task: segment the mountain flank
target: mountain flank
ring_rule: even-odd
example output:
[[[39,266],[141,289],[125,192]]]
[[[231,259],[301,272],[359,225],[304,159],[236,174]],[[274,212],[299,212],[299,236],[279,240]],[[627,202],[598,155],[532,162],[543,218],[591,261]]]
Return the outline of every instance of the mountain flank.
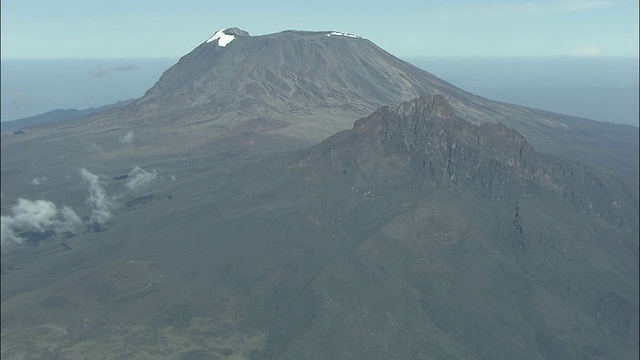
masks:
[[[123,101],[119,101],[113,104],[106,105],[95,108],[81,109],[83,110],[73,109],[58,109],[41,114],[24,118],[9,121],[1,122],[1,128],[2,132],[13,132],[22,130],[22,129],[41,125],[48,126],[64,121],[86,117],[98,114],[114,107],[125,105],[132,100],[125,100]]]
[[[142,98],[97,115],[2,136],[2,274],[2,358],[318,359],[545,359],[638,358],[639,294],[638,195],[632,183],[637,137],[621,127],[493,102],[462,91],[382,51],[366,39],[339,32],[288,32],[254,37],[236,28],[218,31],[172,67]]]
[[[623,183],[609,173],[537,153],[523,136],[501,124],[473,124],[455,115],[446,98],[437,95],[415,99],[395,107],[384,107],[312,148],[271,156],[224,173],[196,159],[172,181],[158,182],[113,211],[113,218],[99,231],[84,232],[64,240],[65,248],[51,239],[3,253],[2,298],[3,356],[72,357],[87,355],[120,358],[130,354],[176,358],[375,358],[410,358],[511,359],[525,356],[532,359],[634,358],[638,356],[638,201]],[[123,171],[103,168],[113,181],[103,179],[105,187],[115,192]],[[159,174],[178,170],[178,161],[153,164]],[[60,189],[60,195],[72,196],[75,191]]]
[[[210,148],[220,142],[237,144],[239,152],[254,153],[261,150],[306,146],[317,143],[339,131],[350,128],[355,120],[369,114],[381,106],[395,106],[412,98],[429,95],[442,95],[449,102],[454,113],[476,124],[499,122],[521,133],[537,151],[603,168],[623,176],[633,185],[638,184],[638,135],[634,127],[601,123],[493,101],[466,92],[384,51],[368,40],[354,35],[330,31],[313,32],[291,31],[255,36],[235,27],[219,31],[173,65],[144,96],[125,106],[65,126],[72,133],[98,134],[107,131],[127,131],[149,132],[156,140],[144,151],[168,154],[201,147]],[[175,138],[181,139],[177,150]]]

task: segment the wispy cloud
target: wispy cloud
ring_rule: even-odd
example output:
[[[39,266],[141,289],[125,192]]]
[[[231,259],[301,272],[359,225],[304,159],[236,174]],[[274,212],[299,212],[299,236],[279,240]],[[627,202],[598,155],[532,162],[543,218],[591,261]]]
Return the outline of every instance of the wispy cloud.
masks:
[[[456,5],[446,6],[439,10],[435,10],[435,14],[440,17],[452,18],[481,17],[496,18],[551,14],[556,13],[565,13],[589,11],[601,9],[617,5],[617,1],[611,0],[565,0],[561,1],[550,1],[546,2],[534,1],[515,2],[509,1],[487,2],[479,2],[471,4],[465,4],[464,7]]]
[[[583,46],[582,46],[575,49],[573,53],[575,56],[588,57],[596,57],[601,55],[601,50],[599,46],[595,44],[588,44]]]
[[[104,149],[101,148],[103,147],[97,144],[93,143],[89,146],[89,150],[93,152],[100,152]]]
[[[61,222],[58,226],[58,232],[70,232],[75,233],[75,229],[81,224],[81,220],[79,216],[73,211],[73,209],[67,206],[63,206],[60,211],[60,213],[64,221]]]
[[[45,182],[47,179],[46,177],[43,177],[39,178],[34,178],[29,182],[33,185],[38,186]]]
[[[26,98],[20,98],[12,99],[9,101],[9,105],[12,109],[17,111],[20,110],[26,110],[31,109],[35,105],[34,101],[30,99],[25,97]]]
[[[135,64],[126,64],[108,68],[101,65],[96,65],[86,73],[91,77],[98,78],[107,76],[114,72],[128,72],[136,70],[140,68],[140,66]]]
[[[119,138],[119,142],[126,145],[130,145],[134,142],[135,138],[134,133],[133,131],[129,131],[128,133],[124,135]]]
[[[139,65],[131,64],[125,64],[127,65],[122,65],[114,67],[113,70],[115,72],[126,72],[135,70],[141,67]]]
[[[75,233],[77,228],[82,224],[82,220],[73,209],[67,206],[57,207],[53,202],[45,200],[37,200],[33,201],[20,198],[17,203],[11,209],[11,215],[4,215],[0,216],[1,226],[1,245],[4,249],[7,244],[21,243],[30,238],[33,240],[34,233],[41,234],[46,237],[57,234]],[[80,174],[83,182],[86,183],[89,194],[87,201],[91,209],[91,214],[87,228],[94,231],[104,230],[106,225],[113,217],[112,211],[117,207],[116,201],[117,197],[108,195],[102,178],[82,167]],[[128,190],[134,192],[148,188],[153,182],[157,181],[158,176],[155,170],[148,172],[138,166],[134,166],[127,176],[128,180],[125,185]],[[42,183],[47,177],[33,179],[31,183],[35,185]],[[5,197],[0,191],[0,196]]]
[[[157,175],[156,171],[148,172],[137,166],[135,166],[128,175],[128,180],[126,186],[131,190],[135,192],[149,187],[152,182],[156,179]]]
[[[13,243],[20,243],[24,240],[16,233],[15,225],[15,221],[11,216],[0,216],[0,247],[4,248],[6,246]]]
[[[104,226],[112,217],[111,211],[115,206],[114,201],[110,198],[108,196],[104,188],[98,175],[96,175],[84,168],[80,170],[82,179],[88,184],[89,196],[87,202],[92,206],[92,212],[90,220],[90,226],[98,230],[102,230]]]
[[[97,78],[103,77],[109,75],[110,73],[111,72],[100,65],[96,65],[90,70],[89,70],[87,74],[92,77]]]

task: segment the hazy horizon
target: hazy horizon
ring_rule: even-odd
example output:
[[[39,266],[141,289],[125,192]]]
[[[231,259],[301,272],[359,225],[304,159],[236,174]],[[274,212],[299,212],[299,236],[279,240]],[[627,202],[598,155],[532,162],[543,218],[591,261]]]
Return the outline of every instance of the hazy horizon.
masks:
[[[481,2],[464,0],[442,1],[427,0],[419,2],[402,0],[392,2],[377,0],[369,1],[365,7],[359,2],[328,0],[316,3],[283,1],[267,2],[248,0],[241,6],[231,6],[221,9],[218,3],[204,0],[159,2],[147,0],[97,3],[75,0],[64,0],[55,2],[1,1],[1,36],[2,58],[48,58],[133,56],[138,57],[180,57],[222,28],[238,27],[255,36],[288,30],[341,31],[358,34],[397,56],[518,56],[522,57],[575,56],[638,56],[638,0],[544,0],[526,1],[486,0]]]
[[[447,1],[373,1],[364,6],[360,3],[329,0],[321,3],[263,2],[250,0],[237,7],[230,6],[221,11],[219,4],[201,0],[186,3],[182,1],[94,3],[76,0],[64,0],[50,3],[2,2],[1,7],[2,121],[19,119],[60,108],[84,109],[142,96],[168,67],[222,28],[239,27],[254,36],[290,30],[326,31],[332,30],[358,34],[393,55],[408,60],[463,89],[491,99],[604,121],[638,124],[637,97],[638,59],[639,55],[638,2],[629,0],[542,0],[518,2],[495,0],[476,2],[465,0]],[[616,59],[633,58],[631,65]]]
[[[467,91],[491,99],[594,120],[638,126],[638,59],[614,57],[580,58],[573,57],[553,58],[421,57],[404,57],[405,60]],[[178,58],[111,58],[107,59],[18,59],[2,60],[1,121],[9,121],[37,115],[57,109],[83,109],[111,104],[124,100],[141,97]]]

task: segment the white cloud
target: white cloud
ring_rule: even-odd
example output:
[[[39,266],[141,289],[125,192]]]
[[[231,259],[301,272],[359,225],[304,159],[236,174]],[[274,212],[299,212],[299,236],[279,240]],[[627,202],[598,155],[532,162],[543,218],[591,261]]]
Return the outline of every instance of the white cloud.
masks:
[[[95,65],[92,69],[87,72],[88,75],[92,77],[97,78],[103,77],[109,75],[110,71],[104,68],[100,65]]]
[[[2,215],[4,216],[0,216],[0,247],[4,248],[7,245],[13,243],[19,243],[23,240],[16,234],[15,229],[15,220],[11,217]]]
[[[35,178],[30,181],[30,183],[37,186],[42,184],[47,178],[45,177],[41,177],[43,178]]]
[[[90,195],[87,201],[93,208],[90,220],[91,225],[96,226],[99,228],[103,227],[106,222],[110,220],[112,216],[111,209],[115,207],[113,200],[108,197],[106,192],[102,185],[99,176],[92,173],[86,169],[82,168],[80,171],[82,179],[87,182]]]
[[[94,143],[93,143],[89,146],[89,150],[95,152],[101,152],[102,150],[102,146],[98,145]]]
[[[157,175],[156,171],[154,170],[150,173],[137,166],[135,166],[128,175],[128,180],[126,186],[130,189],[135,192],[142,189],[146,188],[156,179]]]
[[[134,133],[133,131],[129,131],[128,133],[123,136],[119,138],[119,142],[123,143],[121,144],[129,145],[133,143],[135,138]]]
[[[81,219],[73,210],[73,209],[67,206],[63,206],[60,212],[63,219],[58,228],[58,232],[70,232],[75,233],[75,228],[81,224]]]
[[[20,198],[17,204],[11,208],[12,216],[1,216],[0,221],[1,225],[0,242],[2,247],[8,244],[15,243],[21,243],[24,239],[18,234],[28,231],[42,233],[46,233],[50,231],[57,233],[71,232],[74,233],[76,228],[81,224],[81,218],[69,207],[65,206],[59,210],[53,202],[45,200],[37,200],[33,201]]]
[[[50,228],[54,222],[57,214],[57,209],[54,203],[49,201],[41,200],[32,201],[20,198],[18,204],[12,207],[14,221],[23,226],[40,232],[44,232],[46,228]]]
[[[601,50],[599,46],[595,44],[588,44],[575,49],[573,53],[576,56],[591,57],[600,56],[601,54]]]

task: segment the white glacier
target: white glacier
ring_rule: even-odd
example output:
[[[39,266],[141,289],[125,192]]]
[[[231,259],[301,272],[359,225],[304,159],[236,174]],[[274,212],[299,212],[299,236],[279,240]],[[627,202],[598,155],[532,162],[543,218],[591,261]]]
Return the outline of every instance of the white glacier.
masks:
[[[218,45],[222,47],[224,47],[228,44],[235,39],[235,35],[229,35],[224,32],[227,29],[222,29],[218,31],[205,42],[209,43],[217,39],[218,41]]]
[[[334,31],[332,32],[331,32],[326,35],[327,37],[334,36],[342,36],[354,38],[362,38],[362,37],[355,34],[340,32]]]

